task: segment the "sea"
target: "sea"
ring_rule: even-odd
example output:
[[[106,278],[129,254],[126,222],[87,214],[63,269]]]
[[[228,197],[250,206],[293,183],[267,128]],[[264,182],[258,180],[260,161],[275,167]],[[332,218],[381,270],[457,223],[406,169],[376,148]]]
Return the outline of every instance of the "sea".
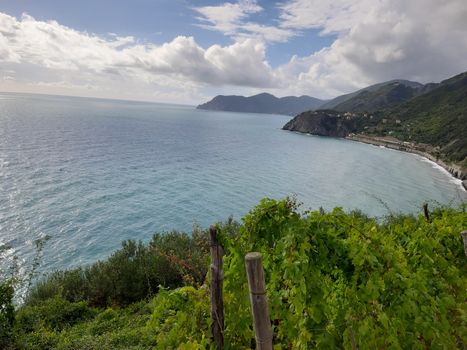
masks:
[[[458,206],[467,200],[467,196],[460,183],[439,166],[419,156],[346,140],[294,133],[280,129],[291,117],[280,115],[238,113],[198,110],[193,106],[25,94],[0,93],[0,264],[5,274],[8,265],[14,261],[22,274],[27,274],[34,262],[39,262],[38,275],[61,269],[66,269],[104,259],[121,246],[122,240],[133,239],[148,242],[155,232],[183,231],[191,232],[193,224],[205,229],[211,224],[232,218],[239,220],[264,197],[279,199],[292,196],[302,203],[301,210],[341,207],[348,211],[358,209],[369,215],[381,218],[394,213],[421,213],[422,204],[427,202],[431,208],[440,205]],[[44,242],[37,257],[37,242]]]

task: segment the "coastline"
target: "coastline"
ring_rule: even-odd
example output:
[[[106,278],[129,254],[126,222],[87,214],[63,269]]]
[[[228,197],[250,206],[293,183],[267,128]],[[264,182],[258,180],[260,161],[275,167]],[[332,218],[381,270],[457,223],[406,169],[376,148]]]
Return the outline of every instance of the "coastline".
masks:
[[[461,182],[460,187],[467,191],[467,170],[456,164],[448,164],[429,153],[416,149],[413,143],[404,142],[394,138],[389,139],[387,138],[367,136],[365,135],[350,134],[344,138],[347,140],[364,143],[384,147],[395,150],[414,154],[418,155],[437,165],[449,173],[453,177]]]

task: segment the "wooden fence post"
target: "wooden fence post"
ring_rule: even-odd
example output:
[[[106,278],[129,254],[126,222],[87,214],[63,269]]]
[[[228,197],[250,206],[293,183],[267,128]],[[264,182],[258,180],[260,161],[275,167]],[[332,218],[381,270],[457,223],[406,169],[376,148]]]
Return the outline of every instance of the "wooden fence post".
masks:
[[[256,348],[260,350],[272,350],[273,348],[272,344],[273,336],[271,328],[271,324],[269,314],[268,303],[266,293],[264,273],[261,254],[257,252],[252,252],[245,255],[246,270],[250,293],[250,301],[252,306],[252,310],[256,342]]]
[[[223,250],[218,241],[216,228],[211,225],[210,230],[211,245],[210,249],[211,253],[211,263],[210,267],[211,275],[211,284],[210,288],[211,298],[211,309],[212,331],[213,336],[216,349],[224,349],[224,340],[223,336],[224,328],[223,295],[223,275],[222,266]]]
[[[464,248],[464,252],[467,258],[467,230],[462,232],[461,231],[461,235],[463,239]]]
[[[430,219],[428,207],[428,203],[424,203],[426,204],[423,204],[423,210],[425,218],[427,222],[430,222]]]

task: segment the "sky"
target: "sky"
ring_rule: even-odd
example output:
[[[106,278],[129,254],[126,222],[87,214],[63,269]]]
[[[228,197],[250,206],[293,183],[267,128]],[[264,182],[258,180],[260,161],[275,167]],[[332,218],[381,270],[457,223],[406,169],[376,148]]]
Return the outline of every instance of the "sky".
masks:
[[[407,79],[423,83],[437,82],[467,70],[467,0],[292,0],[272,1],[250,0],[209,1],[163,0],[86,0],[74,1],[52,0],[0,0],[0,91],[27,92],[191,104],[199,104],[219,94],[250,95],[266,91],[277,96],[306,95],[327,99],[376,83],[393,79]]]

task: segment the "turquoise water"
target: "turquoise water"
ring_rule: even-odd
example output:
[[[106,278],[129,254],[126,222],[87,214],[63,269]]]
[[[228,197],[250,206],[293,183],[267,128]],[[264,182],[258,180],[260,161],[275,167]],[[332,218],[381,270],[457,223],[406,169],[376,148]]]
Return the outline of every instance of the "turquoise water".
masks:
[[[464,190],[445,172],[418,156],[344,140],[311,136],[284,131],[279,128],[290,118],[285,116],[202,111],[185,106],[74,98],[10,94],[0,94],[0,245],[10,248],[2,252],[4,260],[16,255],[25,266],[32,260],[33,241],[46,235],[50,237],[43,250],[42,271],[74,266],[104,258],[119,246],[122,240],[132,238],[147,241],[154,232],[176,229],[189,231],[195,222],[203,227],[232,215],[238,220],[263,197],[282,198],[293,194],[308,208],[343,206],[347,209],[358,208],[371,215],[382,216],[390,210],[396,212],[419,212],[423,201],[454,205],[467,198]]]

